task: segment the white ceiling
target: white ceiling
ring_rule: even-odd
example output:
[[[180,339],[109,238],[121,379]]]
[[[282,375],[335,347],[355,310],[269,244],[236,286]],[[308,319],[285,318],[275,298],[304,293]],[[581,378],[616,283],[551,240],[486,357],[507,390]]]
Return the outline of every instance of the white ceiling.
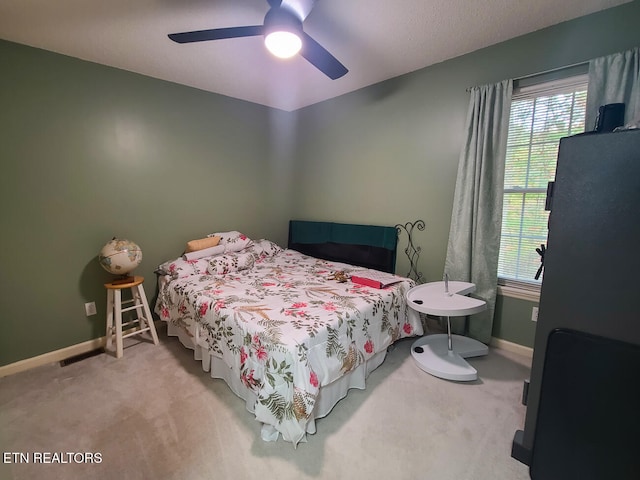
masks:
[[[341,61],[350,70],[344,77],[332,81],[299,56],[287,61],[275,59],[266,50],[260,37],[230,39],[179,45],[168,39],[168,33],[224,27],[261,24],[269,6],[265,0],[0,0],[0,38],[248,101],[290,111],[331,98],[545,27],[628,2],[622,0],[318,0],[304,24],[304,30]]]

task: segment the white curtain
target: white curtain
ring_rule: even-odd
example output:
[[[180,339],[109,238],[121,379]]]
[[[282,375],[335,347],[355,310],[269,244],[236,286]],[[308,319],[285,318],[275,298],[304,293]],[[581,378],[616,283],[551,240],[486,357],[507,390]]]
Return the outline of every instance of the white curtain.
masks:
[[[586,130],[594,130],[599,107],[606,104],[615,103],[625,103],[625,125],[640,122],[640,48],[636,47],[630,50],[591,60],[589,64],[589,84],[586,117]]]
[[[501,229],[505,160],[510,108],[513,86],[512,80],[505,80],[497,84],[472,88],[467,120],[467,140],[460,155],[445,268],[450,280],[473,282],[476,286],[475,296],[487,301],[487,310],[470,318],[468,336],[488,344],[491,337],[497,287],[497,274]],[[459,333],[465,328],[462,319],[457,319],[451,323],[454,330]]]

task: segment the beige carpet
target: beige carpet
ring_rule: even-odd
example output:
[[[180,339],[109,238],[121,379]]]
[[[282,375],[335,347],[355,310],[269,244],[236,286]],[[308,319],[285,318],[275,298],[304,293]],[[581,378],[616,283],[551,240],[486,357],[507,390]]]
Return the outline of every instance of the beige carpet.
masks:
[[[186,349],[160,329],[161,345],[138,343],[126,348],[122,360],[103,354],[64,367],[54,364],[0,379],[0,448],[3,454],[0,470],[0,479],[301,479],[365,479],[510,480],[529,479],[528,468],[509,456],[514,431],[523,427],[525,410],[520,401],[523,380],[528,377],[529,359],[493,348],[488,356],[470,360],[481,376],[477,382],[457,383],[438,379],[419,370],[408,353],[413,339],[401,341],[388,355],[384,364],[369,377],[367,391],[351,390],[347,398],[338,403],[329,416],[317,422],[317,433],[296,448],[281,439],[273,444],[260,440],[260,426],[221,380],[210,379]],[[91,452],[101,463],[75,463],[88,459]],[[30,463],[20,463],[20,452]]]

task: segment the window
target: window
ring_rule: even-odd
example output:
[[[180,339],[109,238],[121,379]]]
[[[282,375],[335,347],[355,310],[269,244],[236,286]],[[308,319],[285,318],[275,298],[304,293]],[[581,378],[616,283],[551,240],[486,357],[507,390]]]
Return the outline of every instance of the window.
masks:
[[[538,289],[543,277],[534,278],[540,265],[540,256],[535,250],[547,241],[548,213],[545,209],[547,182],[554,180],[559,143],[562,137],[584,132],[587,89],[587,75],[579,76],[515,89],[511,107],[506,155],[502,229],[498,273],[501,285]]]

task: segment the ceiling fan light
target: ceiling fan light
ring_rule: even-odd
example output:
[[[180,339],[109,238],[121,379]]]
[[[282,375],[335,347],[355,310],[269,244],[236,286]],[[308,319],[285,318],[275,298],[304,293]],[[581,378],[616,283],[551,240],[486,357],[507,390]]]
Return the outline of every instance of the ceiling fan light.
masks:
[[[273,31],[265,36],[265,45],[270,52],[277,57],[282,58],[289,58],[297,54],[300,50],[302,46],[302,42],[299,36],[293,32],[285,31]]]

